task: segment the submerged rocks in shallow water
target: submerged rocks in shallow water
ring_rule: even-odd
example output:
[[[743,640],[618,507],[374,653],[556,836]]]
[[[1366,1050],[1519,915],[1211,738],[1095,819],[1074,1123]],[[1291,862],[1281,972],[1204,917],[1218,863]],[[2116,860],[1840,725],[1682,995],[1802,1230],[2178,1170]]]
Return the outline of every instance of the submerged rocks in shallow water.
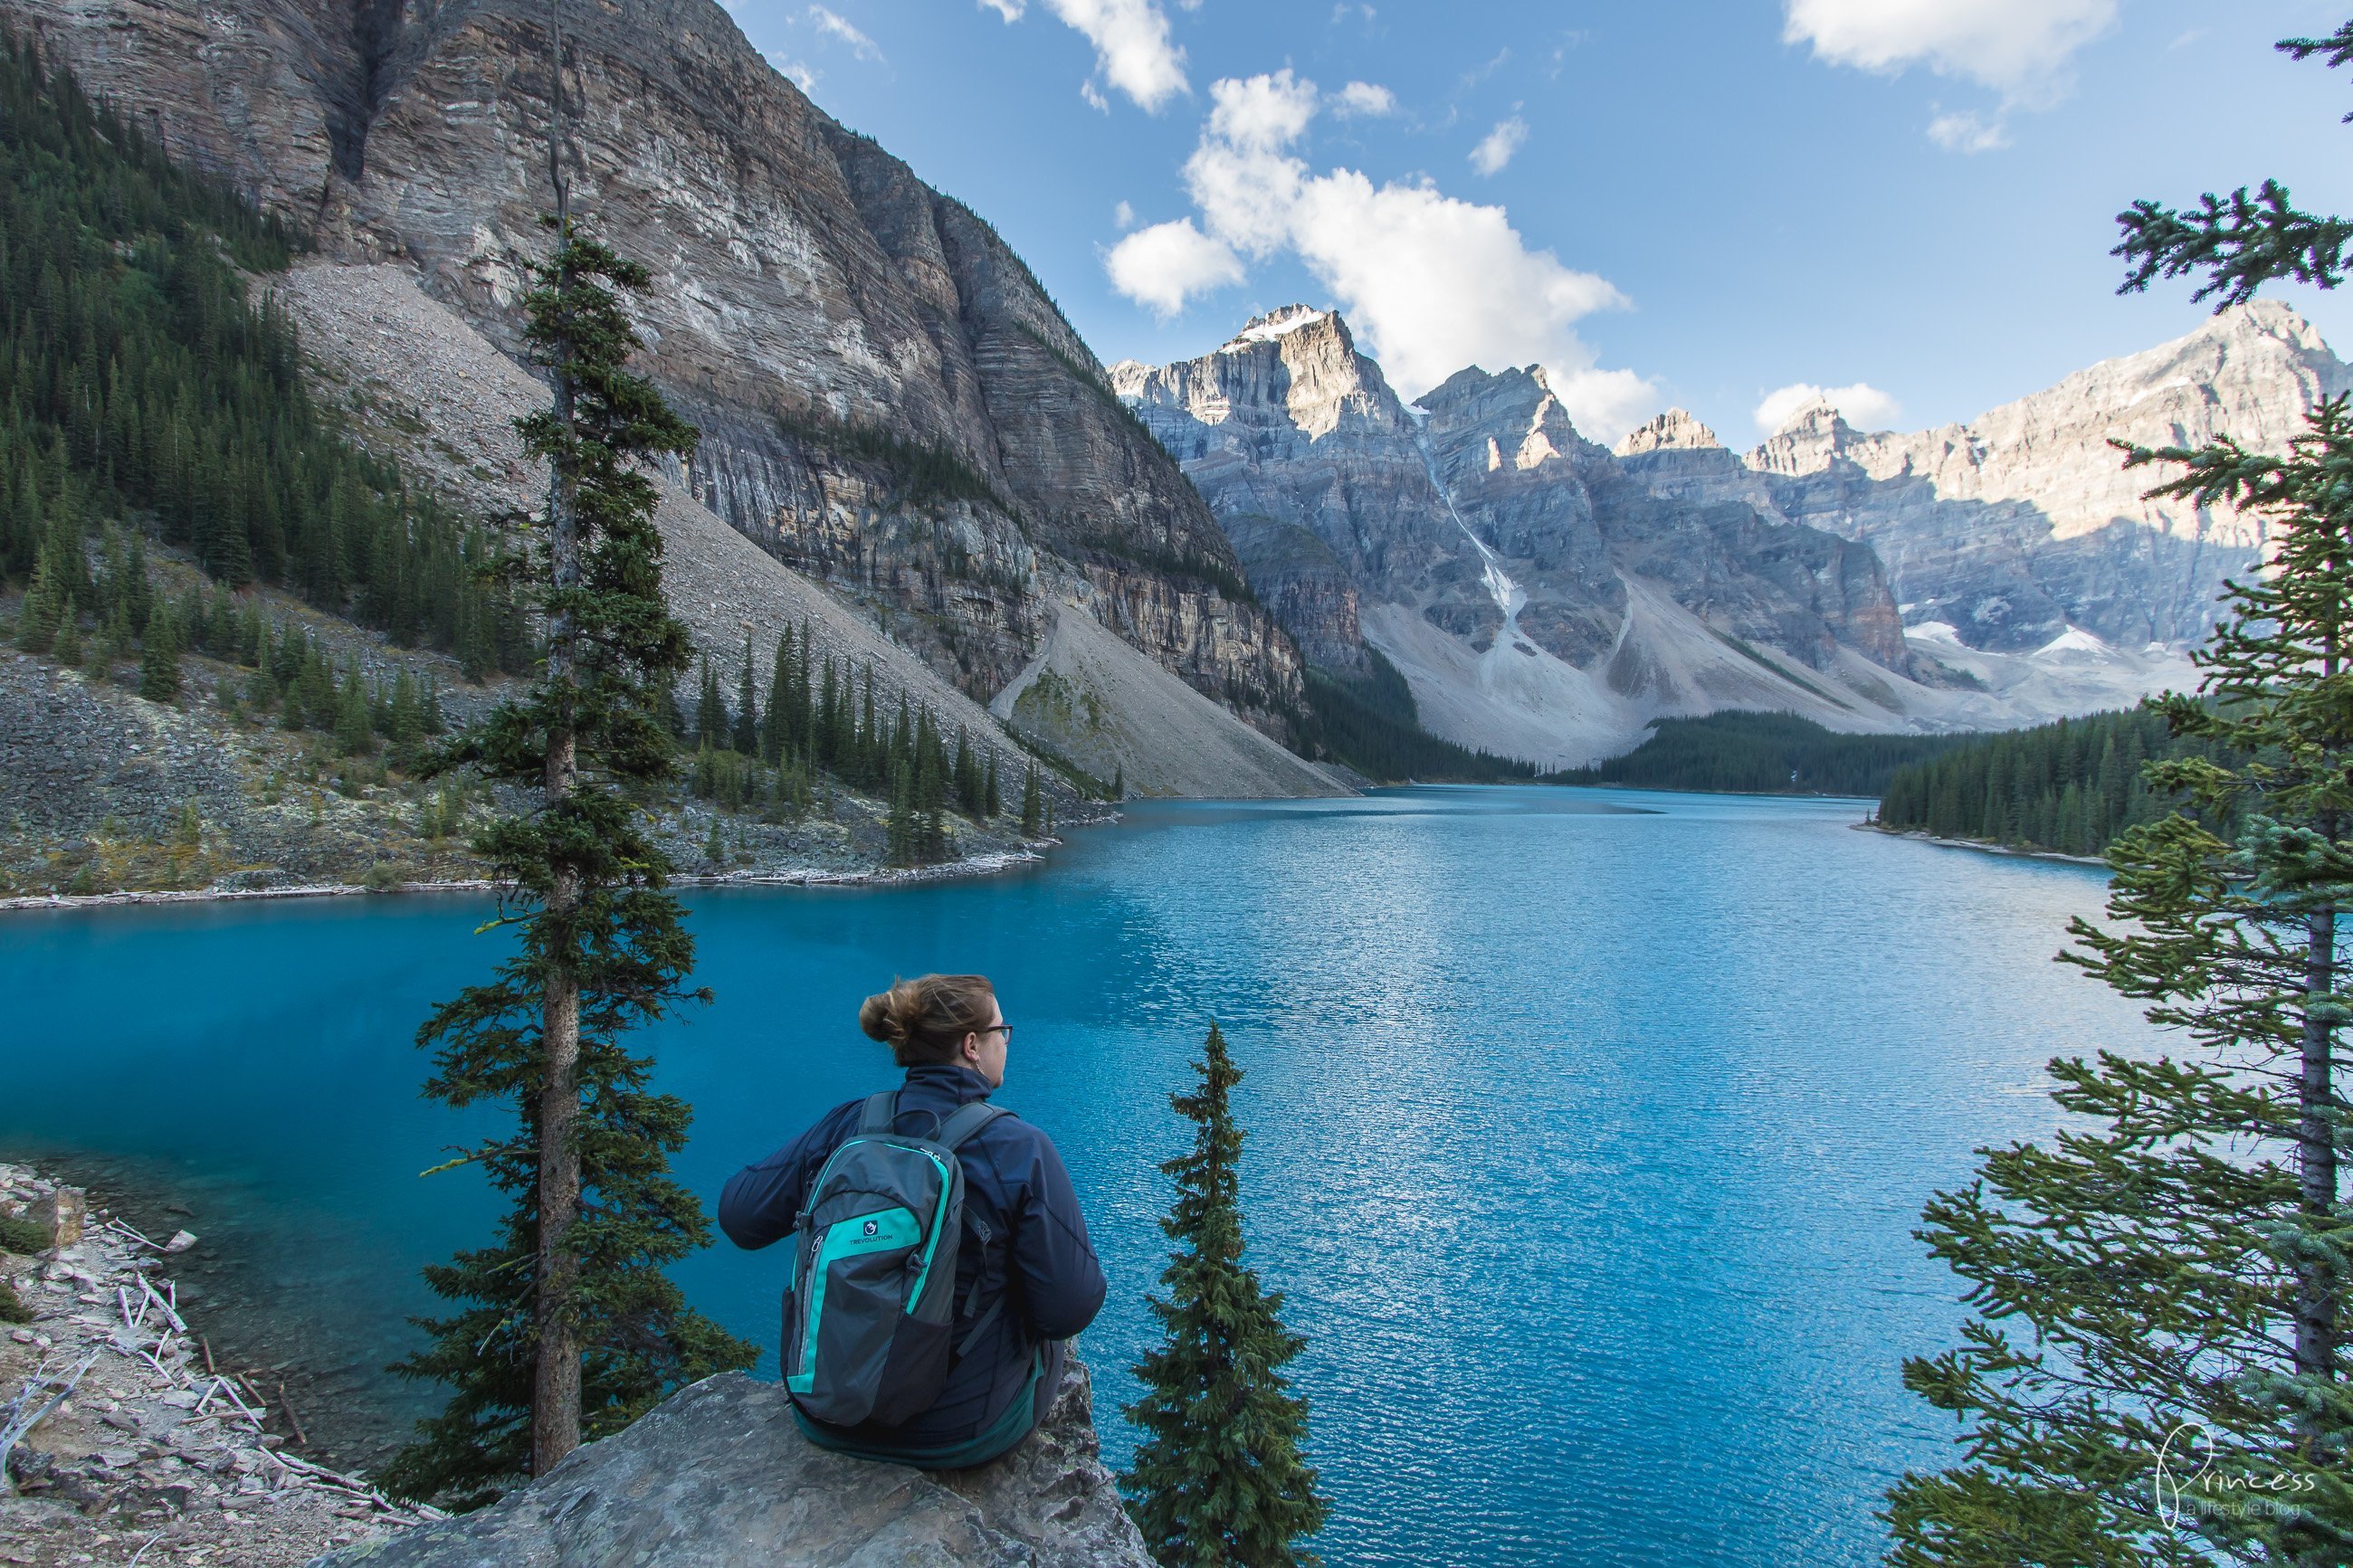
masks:
[[[1047,1424],[1004,1459],[972,1470],[933,1475],[818,1450],[799,1435],[782,1386],[728,1373],[689,1387],[617,1436],[582,1448],[547,1476],[480,1512],[380,1539],[318,1560],[319,1568],[547,1568],[634,1564],[703,1568],[826,1568],[849,1563],[947,1568],[1148,1568],[1149,1560],[1099,1458],[1087,1369],[1071,1356]]]

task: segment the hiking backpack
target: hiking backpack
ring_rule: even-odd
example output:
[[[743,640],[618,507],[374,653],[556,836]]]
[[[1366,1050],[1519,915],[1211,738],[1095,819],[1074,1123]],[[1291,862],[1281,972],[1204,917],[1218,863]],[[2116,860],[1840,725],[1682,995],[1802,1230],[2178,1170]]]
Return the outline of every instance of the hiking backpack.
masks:
[[[895,1132],[897,1094],[884,1091],[867,1099],[857,1129],[820,1166],[799,1216],[793,1274],[786,1290],[781,1359],[786,1392],[804,1415],[833,1426],[898,1425],[931,1407],[943,1389],[953,1359],[997,1313],[994,1308],[955,1344],[957,1261],[964,1220],[965,1179],[956,1147],[1006,1110],[977,1100],[957,1109],[926,1139]]]

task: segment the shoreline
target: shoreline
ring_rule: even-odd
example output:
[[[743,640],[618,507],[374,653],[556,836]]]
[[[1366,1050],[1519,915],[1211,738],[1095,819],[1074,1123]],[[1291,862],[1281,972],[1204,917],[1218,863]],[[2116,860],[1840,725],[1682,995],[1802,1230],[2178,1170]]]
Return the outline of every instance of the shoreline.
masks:
[[[1628,783],[1621,781],[1603,781],[1588,784],[1561,782],[1555,778],[1541,777],[1528,781],[1503,781],[1509,783],[1530,783],[1552,788],[1619,791],[1631,793],[1663,793],[1748,799],[1815,801],[1852,801],[1876,805],[1879,797],[1865,795],[1796,790],[1750,791]]]
[[[1935,836],[1923,830],[1909,830],[1886,827],[1873,821],[1865,821],[1850,825],[1855,830],[1877,833],[1884,837],[2013,858],[2046,860],[2106,869],[2109,864],[2104,857],[2073,856],[2056,851],[2018,847],[1980,841]]]
[[[315,1445],[311,1429],[330,1410],[294,1370],[233,1351],[196,1276],[218,1266],[191,1263],[215,1250],[169,1215],[142,1231],[45,1162],[0,1161],[0,1213],[32,1221],[46,1244],[31,1253],[0,1253],[0,1270],[22,1302],[0,1340],[0,1377],[39,1417],[13,1429],[10,1485],[0,1487],[0,1541],[11,1563],[123,1563],[171,1560],[254,1568],[296,1568],[328,1552],[446,1517],[434,1508],[399,1501]],[[307,1428],[288,1391],[294,1383],[312,1420]]]
[[[322,883],[255,889],[217,888],[76,894],[22,895],[0,899],[0,913],[41,910],[69,910],[99,908],[377,895],[497,892],[501,885],[486,878],[441,881],[406,881],[379,889],[353,883]],[[995,875],[1022,866],[1045,863],[1047,857],[1037,847],[992,851],[930,866],[841,870],[812,868],[793,872],[744,872],[717,875],[680,875],[666,879],[669,888],[883,887]],[[1059,847],[1066,841],[1059,837],[1029,841],[1038,847]]]

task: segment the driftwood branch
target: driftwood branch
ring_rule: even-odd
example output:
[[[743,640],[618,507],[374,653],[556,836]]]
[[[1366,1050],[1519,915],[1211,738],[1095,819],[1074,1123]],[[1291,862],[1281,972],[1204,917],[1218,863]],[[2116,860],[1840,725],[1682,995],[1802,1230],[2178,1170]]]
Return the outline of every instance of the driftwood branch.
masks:
[[[146,1299],[142,1307],[142,1321],[149,1305],[160,1310],[175,1332],[185,1334],[188,1327],[177,1312],[174,1302],[155,1290],[152,1283],[142,1275],[139,1280]]]
[[[66,1400],[100,1356],[93,1349],[60,1381],[48,1374],[37,1374],[19,1392],[10,1407],[10,1416],[5,1426],[0,1426],[0,1493],[14,1495],[14,1484],[7,1472],[7,1460],[16,1443]],[[37,1407],[29,1409],[41,1388],[53,1383],[58,1386],[55,1394]]]
[[[297,1442],[307,1447],[309,1440],[287,1395],[285,1384],[281,1380],[277,1385],[280,1412],[285,1418]]]

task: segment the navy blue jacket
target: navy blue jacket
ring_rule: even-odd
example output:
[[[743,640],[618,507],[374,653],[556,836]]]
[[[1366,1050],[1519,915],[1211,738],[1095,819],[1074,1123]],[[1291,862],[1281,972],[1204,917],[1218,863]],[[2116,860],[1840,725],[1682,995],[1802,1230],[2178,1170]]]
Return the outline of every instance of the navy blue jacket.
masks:
[[[1074,1337],[1092,1321],[1105,1299],[1106,1285],[1067,1173],[1050,1140],[1039,1128],[1009,1115],[997,1117],[959,1147],[965,1182],[965,1226],[959,1250],[956,1300],[972,1300],[977,1315],[1002,1299],[1005,1309],[953,1370],[935,1406],[894,1431],[895,1439],[921,1447],[969,1440],[1001,1413],[1029,1375],[1032,1343]],[[793,1234],[810,1184],[826,1160],[856,1129],[863,1099],[840,1104],[782,1150],[730,1178],[717,1205],[720,1226],[741,1247],[760,1248]],[[908,1068],[895,1131],[926,1136],[958,1106],[987,1097],[992,1089],[978,1073],[943,1063]]]

